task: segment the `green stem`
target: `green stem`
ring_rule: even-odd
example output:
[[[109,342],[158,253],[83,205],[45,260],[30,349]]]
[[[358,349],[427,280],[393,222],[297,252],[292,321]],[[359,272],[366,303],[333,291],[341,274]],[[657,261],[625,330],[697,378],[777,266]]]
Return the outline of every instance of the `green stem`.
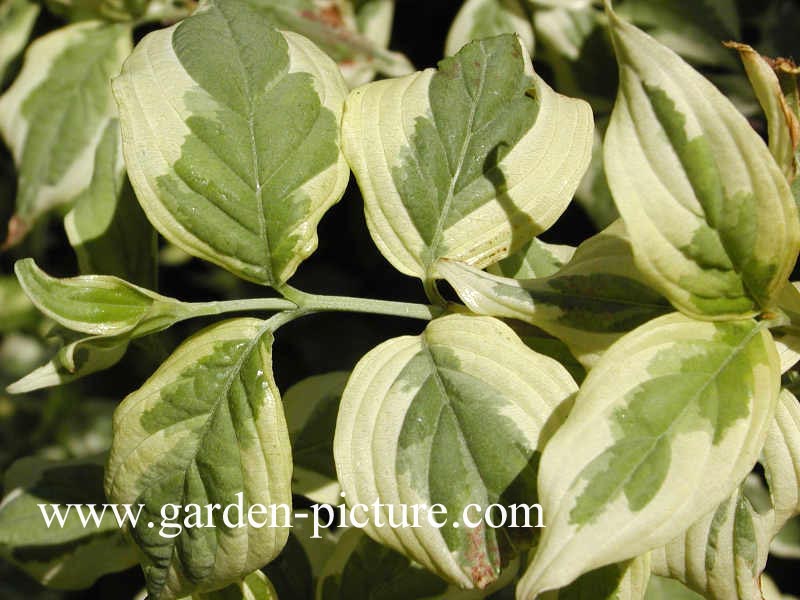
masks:
[[[306,293],[287,285],[280,290],[286,299],[292,301],[298,307],[306,311],[322,312],[320,311],[353,312],[403,317],[424,320],[430,320],[441,314],[445,310],[441,307],[414,303],[339,296],[317,295]]]
[[[285,284],[279,291],[283,294],[284,298],[260,298],[224,301],[183,303],[183,307],[188,309],[189,317],[193,318],[233,312],[272,311],[278,313],[269,320],[276,324],[276,328],[284,323],[315,312],[351,312],[392,316],[424,320],[429,321],[444,312],[443,307],[433,305],[341,296],[314,295],[298,290]]]
[[[276,314],[266,320],[264,324],[266,328],[273,332],[277,331],[282,326],[298,318],[311,314],[316,311],[301,309],[296,309],[294,310],[284,311]]]

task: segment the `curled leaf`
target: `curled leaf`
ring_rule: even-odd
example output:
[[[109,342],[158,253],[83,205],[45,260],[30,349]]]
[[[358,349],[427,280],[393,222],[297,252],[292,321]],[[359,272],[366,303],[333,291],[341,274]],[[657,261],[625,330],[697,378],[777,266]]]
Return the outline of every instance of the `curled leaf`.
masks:
[[[617,16],[609,7],[607,11],[620,69],[620,88],[605,140],[605,163],[610,189],[630,235],[637,265],[650,282],[680,310],[697,318],[716,319],[749,316],[774,307],[777,296],[792,270],[800,245],[800,224],[789,184],[761,138],[724,95],[673,52]]]
[[[380,81],[355,89],[348,98],[342,124],[343,148],[364,196],[367,222],[373,238],[384,256],[401,272],[429,281],[436,275],[432,267],[439,258],[449,258],[482,267],[498,261],[550,226],[565,209],[587,165],[591,147],[593,125],[590,107],[585,102],[558,95],[534,73],[528,54],[515,36],[506,35],[470,43],[453,56],[440,62],[438,70],[430,69],[402,78]]]

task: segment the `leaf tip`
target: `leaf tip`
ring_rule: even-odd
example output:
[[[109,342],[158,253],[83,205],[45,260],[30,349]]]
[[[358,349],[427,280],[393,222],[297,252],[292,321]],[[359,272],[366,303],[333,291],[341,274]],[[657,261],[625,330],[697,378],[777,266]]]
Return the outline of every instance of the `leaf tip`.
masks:
[[[30,378],[30,374],[21,378],[6,386],[5,391],[11,395],[17,395],[27,393],[35,390],[37,387],[31,384],[29,380]]]
[[[6,238],[0,247],[0,252],[5,252],[20,243],[27,235],[30,229],[30,225],[21,217],[16,214],[9,219],[7,234]]]

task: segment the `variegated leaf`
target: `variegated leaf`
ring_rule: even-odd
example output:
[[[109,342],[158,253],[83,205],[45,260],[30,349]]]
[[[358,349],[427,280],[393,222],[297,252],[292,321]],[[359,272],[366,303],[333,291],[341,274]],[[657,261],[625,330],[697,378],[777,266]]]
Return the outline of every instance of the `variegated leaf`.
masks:
[[[0,99],[0,131],[13,154],[19,175],[15,215],[10,225],[6,246],[19,241],[39,216],[57,205],[70,203],[90,184],[95,154],[107,125],[116,113],[108,80],[118,73],[121,65],[131,48],[131,31],[128,25],[111,25],[90,21],[59,29],[37,39],[26,52],[23,68],[13,85]]]
[[[800,405],[796,397],[785,389],[781,391],[780,399],[763,448],[762,462],[769,487],[770,495],[775,514],[772,535],[776,534],[791,517],[800,513]]]
[[[5,82],[8,69],[22,51],[27,43],[35,21],[40,11],[39,5],[31,0],[3,0],[0,4],[0,86]]]
[[[626,560],[668,543],[679,531],[723,502],[752,468],[763,445],[775,411],[780,382],[779,358],[768,329],[752,320],[718,323],[697,321],[675,312],[646,323],[615,343],[587,375],[568,418],[544,448],[539,475],[538,486],[546,527],[532,562],[520,584],[520,597],[533,597],[541,591],[562,587],[582,574],[603,565]]]
[[[799,528],[785,527],[787,539],[794,539],[794,546],[776,538],[770,549],[769,542],[774,530],[774,513],[766,488],[749,484],[757,479],[752,474],[741,487],[715,510],[696,522],[683,534],[662,548],[653,551],[653,570],[656,575],[675,578],[707,598],[717,598],[751,600],[760,596],[759,582],[769,551],[785,552],[787,557],[800,556],[796,551]],[[790,401],[789,397],[781,396],[781,404]],[[778,483],[791,488],[790,481]],[[578,581],[588,577],[584,575]]]
[[[171,600],[187,594],[214,590],[248,575],[277,556],[286,541],[289,530],[279,521],[262,528],[248,526],[247,514],[253,504],[280,505],[291,511],[291,450],[280,398],[272,377],[271,350],[273,335],[266,323],[255,319],[236,319],[215,324],[185,341],[141,388],[127,397],[114,413],[114,436],[105,479],[106,494],[111,502],[144,505],[139,523],[129,531],[143,553],[143,568],[152,600]],[[168,503],[178,505],[172,524],[191,517],[191,505],[240,505],[240,521],[236,511],[213,513],[213,527],[164,528],[161,512]],[[159,527],[148,528],[147,522],[155,522]]]
[[[15,266],[17,277],[25,293],[36,308],[65,329],[56,332],[55,338],[60,338],[61,347],[47,363],[8,387],[10,393],[20,393],[70,382],[95,372],[109,368],[121,360],[131,340],[159,332],[185,319],[220,314],[221,310],[218,302],[186,303],[156,293],[113,276],[90,275],[67,278],[50,277],[39,268],[31,258],[18,261]],[[289,309],[296,307],[291,301],[280,301],[282,307]],[[73,332],[88,335],[84,337]]]
[[[492,265],[487,270],[491,273],[501,276],[518,279],[526,279],[547,277],[554,274],[571,260],[575,252],[576,248],[566,245],[550,244],[535,238],[522,247],[519,251]]]
[[[446,40],[445,51],[446,55],[454,55],[466,44],[472,41],[496,36],[501,34],[516,33],[527,50],[532,54],[534,47],[534,34],[531,20],[525,0],[466,0],[453,21]]]
[[[111,508],[103,509],[106,502],[102,488],[104,455],[86,459],[55,461],[30,456],[15,462],[6,473],[4,480],[5,497],[0,505],[0,556],[16,565],[40,583],[50,588],[72,590],[90,587],[101,576],[130,568],[137,563],[134,547],[124,539]],[[74,507],[68,508],[66,504],[80,504],[83,511],[79,514]],[[95,509],[95,519],[91,516],[89,504]],[[61,518],[57,517],[55,505],[59,507]],[[45,515],[51,520],[48,526]]]
[[[737,600],[752,600],[760,597],[759,581],[767,561],[774,516],[770,506],[758,506],[757,499],[751,499],[748,494],[748,485],[744,484],[714,510],[695,522],[682,534],[665,546],[652,552],[652,567],[655,574],[665,577],[672,577],[704,597]]]
[[[157,288],[157,235],[138,203],[125,173],[118,119],[109,122],[98,146],[90,186],[75,199],[75,205],[65,218],[65,228],[70,242],[77,256],[81,273],[116,276],[138,285],[153,289]]]
[[[19,394],[49,387],[59,386],[112,367],[120,361],[126,353],[130,339],[127,335],[115,337],[99,336],[82,337],[71,332],[62,332],[62,345],[54,355],[44,364],[8,386],[7,391],[12,394]]]
[[[380,345],[364,356],[355,368],[342,397],[334,442],[337,472],[349,505],[381,503],[381,525],[371,519],[364,530],[374,539],[398,551],[459,586],[484,588],[496,579],[501,567],[497,532],[483,522],[474,528],[462,519],[464,508],[473,503],[485,508],[498,501],[508,506],[522,497],[525,504],[536,503],[535,480],[539,453],[545,440],[561,420],[577,387],[565,369],[558,363],[527,348],[509,327],[494,318],[453,315],[433,320],[421,335],[395,338]],[[391,509],[396,523],[404,505],[421,505],[418,528],[391,528],[387,520]],[[446,516],[431,512],[435,503],[446,507]],[[536,526],[537,510],[532,509],[530,525]],[[438,529],[430,520],[447,523]],[[467,514],[474,524],[477,515]]]
[[[151,222],[165,237],[190,254],[209,260],[244,278],[261,284],[282,285],[317,246],[316,226],[326,210],[341,197],[350,174],[338,145],[338,124],[347,88],[334,62],[308,40],[296,34],[274,29],[270,16],[243,0],[205,3],[194,15],[170,28],[150,33],[137,47],[112,85],[120,110],[125,160],[133,187]]]
[[[26,294],[41,312],[70,330],[98,336],[119,336],[125,334],[136,337],[159,331],[192,314],[191,308],[181,302],[155,293],[112,276],[93,275],[58,279],[49,276],[38,267],[31,257],[16,262],[15,272]]]
[[[763,141],[731,103],[717,89],[670,50],[615,15],[609,8],[608,14],[620,68],[620,89],[605,141],[605,163],[610,188],[630,234],[637,264],[643,273],[679,310],[702,319],[752,315],[763,309],[772,307],[794,264],[800,244],[800,221],[787,181]]]
[[[585,365],[592,366],[606,349],[622,335],[649,320],[670,311],[668,303],[646,284],[634,265],[628,237],[621,222],[617,223],[583,243],[568,264],[549,277],[525,280],[498,277],[463,264],[447,261],[441,262],[437,270],[452,286],[468,307],[476,313],[523,320],[540,328],[565,342],[575,356]]]
[[[406,77],[372,83],[351,92],[346,104],[342,127],[343,147],[364,196],[367,221],[371,234],[384,256],[401,272],[432,282],[434,262],[444,257],[482,267],[502,259],[550,226],[565,209],[589,160],[592,129],[591,111],[584,102],[559,96],[534,73],[527,53],[515,37],[507,35],[468,44],[454,57],[441,61],[439,70],[429,69]]]

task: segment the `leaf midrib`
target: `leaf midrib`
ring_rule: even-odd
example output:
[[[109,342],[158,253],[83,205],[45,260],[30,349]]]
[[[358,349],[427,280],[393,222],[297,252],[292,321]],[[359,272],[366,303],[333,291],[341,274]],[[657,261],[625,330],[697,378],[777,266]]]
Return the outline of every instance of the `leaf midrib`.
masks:
[[[438,217],[430,247],[430,251],[426,266],[426,272],[430,270],[431,265],[436,261],[438,248],[443,237],[444,225],[448,217],[455,195],[455,187],[457,183],[466,158],[470,143],[474,134],[473,130],[478,107],[483,93],[486,78],[487,58],[483,44],[478,45],[484,58],[481,64],[481,72],[478,89],[471,107],[466,129],[466,134],[463,140],[455,170],[451,175],[451,179],[446,198]],[[434,117],[433,122],[437,123]]]
[[[258,220],[260,236],[265,245],[265,261],[264,267],[267,271],[267,279],[271,282],[275,281],[270,240],[268,235],[265,211],[266,207],[263,197],[262,190],[263,185],[260,179],[260,165],[255,130],[255,110],[252,91],[247,71],[240,52],[241,44],[225,12],[218,6],[219,12],[237,49],[235,58],[241,70],[244,89],[244,98],[247,108],[246,118],[249,134],[249,141],[251,149],[254,190],[254,196],[258,206]]]
[[[80,77],[72,81],[68,93],[59,95],[62,100],[58,105],[61,109],[54,127],[50,127],[45,130],[47,134],[44,143],[36,146],[52,147],[57,136],[63,127],[64,121],[71,105],[75,100],[76,96],[83,95],[86,91],[86,82],[95,77],[95,71],[99,69],[102,75],[105,71],[105,64],[108,59],[108,55],[104,53],[98,53],[88,64]],[[41,152],[41,157],[33,167],[31,175],[32,182],[20,170],[20,209],[30,203],[35,212],[35,200],[39,190],[46,181],[52,162],[52,152]],[[51,82],[52,73],[50,71],[35,89],[30,92],[26,100],[33,94],[39,92]],[[67,47],[65,51],[71,50],[87,41],[85,37],[75,44]],[[30,134],[29,129],[23,152],[23,156],[27,153]],[[112,48],[119,42],[118,38],[114,38],[112,42],[108,47]],[[76,155],[67,169],[67,173],[75,164]],[[89,36],[103,27],[98,27],[88,32]],[[24,106],[20,106],[20,112],[25,116]],[[28,185],[21,185],[24,180],[28,180]],[[32,121],[39,121],[37,117]],[[111,116],[107,115],[105,121]],[[38,177],[39,181],[34,180]]]

